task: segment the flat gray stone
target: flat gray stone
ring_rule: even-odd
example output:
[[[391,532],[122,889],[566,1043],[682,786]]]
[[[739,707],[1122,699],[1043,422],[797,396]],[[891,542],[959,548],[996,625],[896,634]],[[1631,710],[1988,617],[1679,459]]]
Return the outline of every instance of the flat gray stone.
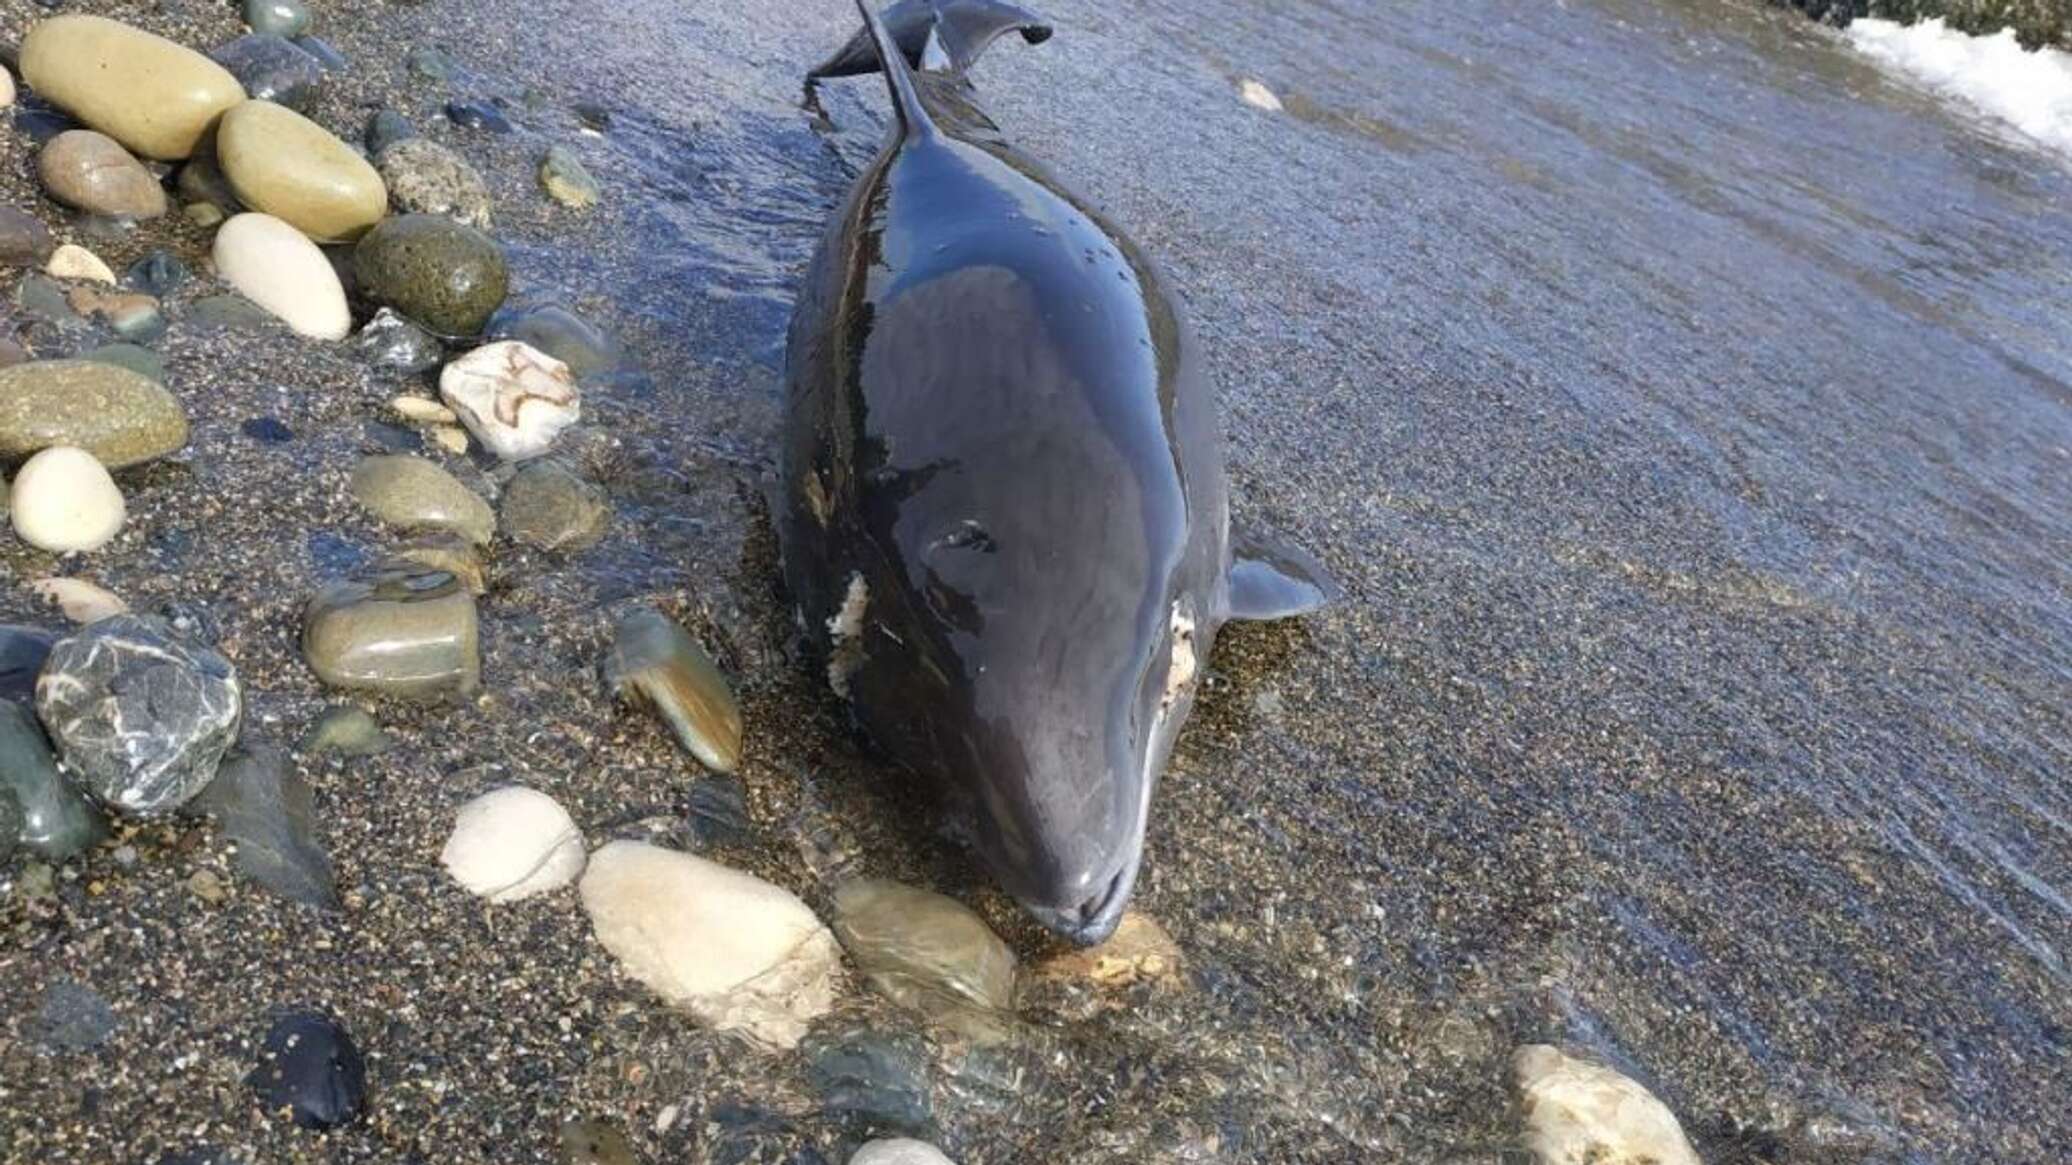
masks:
[[[263,748],[232,754],[195,804],[218,821],[226,838],[236,845],[235,864],[239,872],[284,898],[326,911],[340,908],[331,863],[315,837],[315,816],[311,789],[276,750]]]

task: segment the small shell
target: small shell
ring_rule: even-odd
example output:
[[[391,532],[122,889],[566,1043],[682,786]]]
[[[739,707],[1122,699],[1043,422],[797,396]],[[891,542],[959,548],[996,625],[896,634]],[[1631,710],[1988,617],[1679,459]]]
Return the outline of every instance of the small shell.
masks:
[[[566,811],[549,796],[524,786],[508,786],[485,793],[464,805],[458,812],[454,829],[440,856],[448,872],[465,888],[493,903],[513,902],[569,884],[583,871],[586,858],[582,835]]]

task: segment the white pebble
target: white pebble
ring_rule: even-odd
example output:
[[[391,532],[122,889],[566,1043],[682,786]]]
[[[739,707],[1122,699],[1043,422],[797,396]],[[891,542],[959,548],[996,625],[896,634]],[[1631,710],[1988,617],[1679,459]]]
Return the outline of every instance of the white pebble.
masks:
[[[76,244],[66,243],[56,248],[46,266],[46,273],[57,278],[85,280],[114,285],[117,278],[107,264],[91,251]]]
[[[405,394],[394,397],[390,403],[393,410],[400,416],[409,421],[428,424],[455,424],[458,419],[450,409],[436,401],[423,397]]]
[[[0,108],[12,107],[16,99],[16,84],[11,73],[4,68],[0,68]]]
[[[737,1031],[778,1050],[796,1046],[812,1020],[831,1009],[839,979],[839,950],[832,935],[803,902],[782,887],[703,858],[641,842],[615,841],[594,852],[578,889],[599,941],[634,977],[668,1001],[685,1008],[715,1029]]]
[[[31,591],[41,598],[57,605],[68,619],[76,624],[85,625],[128,611],[127,603],[112,592],[87,580],[75,578],[53,577],[36,580],[29,584]]]
[[[513,902],[568,885],[583,869],[586,857],[581,834],[567,812],[550,797],[530,788],[509,785],[478,796],[459,810],[453,832],[442,851],[440,860],[456,881],[473,893],[497,903]]]
[[[521,341],[500,341],[479,347],[446,365],[440,376],[441,396],[478,440],[490,451],[507,460],[518,460],[544,454],[559,434],[580,418],[580,395],[567,365]]]
[[[954,1165],[949,1158],[932,1144],[908,1138],[888,1138],[870,1141],[859,1147],[849,1160],[849,1165]]]
[[[18,536],[35,547],[58,553],[96,550],[113,539],[127,517],[124,499],[106,469],[92,454],[74,447],[58,446],[38,452],[23,465],[12,484],[12,521]]]
[[[1245,103],[1260,109],[1275,112],[1283,111],[1282,103],[1275,93],[1259,80],[1246,78],[1241,81],[1238,94]]]
[[[1521,1047],[1513,1056],[1514,1083],[1520,1097],[1525,1146],[1542,1165],[1702,1165],[1670,1110],[1644,1087],[1610,1068],[1568,1056],[1548,1044]]]
[[[243,296],[280,319],[299,334],[321,340],[341,340],[348,334],[352,320],[338,275],[320,249],[296,228],[273,216],[252,212],[233,216],[217,230],[211,254],[218,274]]]

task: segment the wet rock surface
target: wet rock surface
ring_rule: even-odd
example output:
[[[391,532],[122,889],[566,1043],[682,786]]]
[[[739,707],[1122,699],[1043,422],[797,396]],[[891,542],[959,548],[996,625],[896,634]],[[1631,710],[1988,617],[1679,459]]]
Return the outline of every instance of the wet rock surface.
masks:
[[[610,519],[609,500],[600,488],[559,465],[549,462],[532,462],[518,472],[505,487],[499,509],[499,525],[506,536],[523,545],[550,551],[576,552],[594,545],[603,537]]]
[[[228,756],[214,780],[196,800],[195,807],[215,819],[225,840],[236,846],[235,865],[241,874],[285,899],[322,910],[337,910],[340,904],[331,863],[317,835],[317,816],[310,787],[277,750],[262,745]]]
[[[354,269],[362,294],[443,336],[464,336],[477,334],[506,296],[509,276],[505,258],[495,241],[482,232],[441,215],[407,214],[387,218],[360,241],[354,253]]]
[[[678,742],[704,765],[720,773],[731,772],[739,762],[743,731],[740,707],[727,681],[710,658],[683,628],[656,610],[641,608],[622,614],[615,629],[612,647],[602,666],[603,681],[614,693],[653,709],[669,727]]]
[[[105,815],[60,771],[41,727],[27,707],[9,700],[0,700],[0,792],[8,795],[15,815],[15,830],[7,840],[40,857],[53,862],[62,862],[109,835]]]
[[[0,369],[0,458],[17,459],[58,444],[85,449],[110,468],[121,468],[172,453],[186,443],[190,426],[180,403],[161,385],[125,369],[93,361],[46,360]]]
[[[349,1033],[330,1014],[317,1008],[299,1007],[286,1010],[268,1029],[247,1082],[269,1115],[284,1114],[299,1128],[318,1131],[336,1128],[357,1119],[367,1103],[366,1064]]]
[[[331,687],[416,699],[431,699],[470,694],[480,686],[481,668],[476,604],[466,588],[453,574],[398,560],[374,565],[359,576],[326,585],[310,602],[304,617],[302,643],[304,657],[317,677]]]

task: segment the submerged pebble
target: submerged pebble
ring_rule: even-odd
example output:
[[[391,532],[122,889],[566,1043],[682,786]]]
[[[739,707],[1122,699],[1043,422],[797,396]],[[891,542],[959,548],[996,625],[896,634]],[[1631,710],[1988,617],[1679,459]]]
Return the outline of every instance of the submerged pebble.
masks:
[[[312,754],[328,754],[351,758],[379,755],[390,750],[394,743],[380,724],[370,713],[355,705],[342,705],[326,710],[302,740],[302,750]]]
[[[10,794],[22,816],[14,839],[20,846],[52,862],[63,861],[109,835],[107,822],[101,811],[61,773],[41,727],[27,707],[11,700],[0,700],[0,790]]]
[[[1547,1044],[1521,1047],[1512,1059],[1513,1080],[1523,1121],[1522,1142],[1542,1165],[1701,1165],[1672,1112],[1642,1085],[1607,1067],[1572,1057]]]
[[[520,341],[500,341],[486,344],[449,363],[439,376],[441,397],[482,445],[502,458],[515,461],[544,454],[562,432],[580,418],[580,396],[567,365]]]
[[[366,457],[355,468],[349,485],[353,497],[381,522],[406,530],[429,529],[448,530],[462,535],[478,544],[487,544],[495,533],[496,519],[487,502],[437,464],[410,454],[386,454]]]
[[[45,267],[45,272],[54,278],[81,280],[112,285],[116,284],[116,277],[106,263],[90,250],[77,244],[66,243],[54,248]]]
[[[495,903],[514,902],[567,885],[580,874],[587,859],[581,833],[565,809],[546,794],[521,786],[507,786],[477,796],[458,811],[454,828],[439,857],[450,875],[468,891]]]
[[[86,450],[108,468],[120,469],[172,453],[187,443],[188,421],[179,403],[163,386],[131,370],[106,363],[82,360],[33,361],[0,370],[0,459],[25,457],[43,449],[65,444]]]
[[[294,226],[270,214],[242,213],[228,220],[216,232],[212,254],[218,274],[244,296],[303,336],[325,340],[342,340],[350,329],[351,317],[344,289],[322,251]]]
[[[122,284],[145,294],[162,299],[187,283],[192,275],[186,264],[171,252],[163,249],[155,249],[134,263],[123,273]]]
[[[584,209],[596,204],[601,199],[601,187],[572,150],[558,143],[547,150],[539,166],[538,176],[542,189],[558,204],[573,209]]]
[[[58,446],[38,451],[20,469],[11,485],[10,518],[17,535],[32,546],[55,553],[91,552],[107,544],[120,530],[127,514],[124,499],[109,473],[91,453],[74,447]]]
[[[217,132],[216,160],[240,200],[254,209],[276,217],[318,242],[355,239],[383,218],[389,201],[380,174],[353,150],[321,126],[282,105],[254,99],[226,113]]]
[[[480,596],[487,591],[487,574],[477,544],[463,536],[451,533],[432,532],[412,538],[396,548],[395,557],[453,574],[472,595]]]
[[[615,694],[652,706],[686,749],[703,764],[717,772],[730,774],[739,763],[743,730],[741,712],[730,686],[715,664],[690,635],[659,611],[642,607],[622,616],[615,629],[613,646],[603,665],[603,680]]]
[[[839,947],[807,906],[790,892],[752,875],[698,857],[639,842],[614,841],[595,851],[580,884],[582,901],[599,941],[631,975],[666,1000],[685,1008],[715,1029],[738,1032],[780,1050],[797,1044],[811,1021],[831,1009],[839,980]]]
[[[287,1010],[270,1026],[247,1082],[269,1114],[285,1113],[297,1126],[312,1130],[332,1129],[356,1119],[366,1104],[365,1064],[349,1033],[325,1011],[310,1007],[298,1007]]]
[[[512,132],[513,126],[500,110],[490,103],[470,100],[447,102],[444,111],[447,119],[455,125],[462,128],[483,131],[500,135]]]
[[[913,1032],[887,1033],[865,1029],[825,1035],[817,1034],[804,1046],[808,1077],[819,1096],[823,1111],[834,1118],[859,1118],[872,1127],[922,1131],[934,1123],[926,1043]]]
[[[104,323],[126,342],[147,343],[156,339],[166,331],[166,324],[157,298],[140,293],[118,291],[95,285],[73,287],[67,294],[67,303],[78,315]]]
[[[379,308],[353,341],[356,354],[364,363],[405,377],[436,369],[444,358],[444,348],[431,333],[399,315],[392,308]]]
[[[427,138],[411,137],[386,145],[377,156],[377,166],[395,206],[404,213],[423,213],[444,215],[476,228],[489,228],[492,216],[489,189],[480,174],[458,153]]]
[[[473,596],[452,574],[393,559],[319,591],[306,610],[302,640],[303,656],[321,681],[333,687],[411,698],[431,698],[475,692],[480,683],[479,630]]]
[[[62,132],[44,145],[37,157],[38,174],[47,192],[58,202],[90,214],[150,219],[164,214],[168,204],[161,184],[113,138],[85,129]]]
[[[279,35],[256,32],[213,50],[211,58],[235,75],[252,100],[271,102],[305,113],[313,106],[326,71],[321,62],[302,48]]]
[[[370,157],[378,158],[391,146],[400,142],[417,138],[418,131],[408,118],[393,109],[384,108],[376,111],[370,118],[363,134],[363,142]]]
[[[354,249],[353,266],[361,293],[375,303],[386,305],[442,336],[475,335],[504,300],[508,287],[508,270],[500,247],[483,232],[442,215],[406,214],[387,219],[366,233]]]
[[[560,1129],[560,1160],[563,1165],[637,1165],[638,1161],[623,1131],[608,1122],[597,1120],[569,1120]]]
[[[508,537],[521,544],[549,551],[576,551],[590,547],[601,539],[610,519],[610,503],[601,489],[560,465],[538,460],[521,469],[504,488],[499,511],[499,525]]]
[[[119,1019],[109,1002],[90,987],[68,979],[59,979],[45,988],[37,1013],[27,1026],[28,1033],[35,1042],[60,1052],[83,1052],[104,1044],[119,1026]]]
[[[164,383],[166,372],[164,358],[152,350],[134,343],[118,342],[104,345],[81,353],[78,359],[110,364],[127,370],[160,384]]]
[[[609,371],[621,361],[618,345],[591,323],[559,304],[548,303],[521,308],[507,307],[499,311],[487,324],[487,338],[491,340],[519,340],[566,365],[573,376],[580,380]]]
[[[1013,1010],[1016,964],[1013,953],[974,911],[947,896],[881,879],[860,879],[840,885],[835,894],[834,932],[871,984],[894,1001],[935,1018],[962,1025],[968,1009],[1005,1013]]]
[[[235,77],[207,57],[174,42],[107,18],[67,14],[33,24],[22,41],[19,62],[24,81],[44,98],[142,156],[167,160],[187,158],[219,116],[246,97]]]
[[[62,577],[52,577],[35,580],[29,584],[29,590],[38,597],[57,606],[69,620],[78,625],[85,625],[129,610],[127,603],[114,593],[85,579]]]
[[[56,242],[48,227],[38,218],[11,206],[0,206],[0,267],[39,267],[47,262],[55,248]]]
[[[954,1165],[950,1158],[931,1143],[905,1138],[889,1138],[870,1141],[861,1146],[849,1159],[849,1165]]]
[[[98,621],[54,645],[37,682],[37,710],[66,766],[99,801],[128,815],[154,817],[170,813],[197,795],[216,774],[218,763],[237,736],[242,710],[242,688],[233,668],[220,654],[185,637],[159,616],[124,614]]]
[[[258,749],[230,755],[195,804],[217,820],[226,839],[236,846],[235,863],[240,873],[286,899],[324,910],[338,910],[339,902],[329,858],[315,837],[316,816],[310,788],[275,749]]]
[[[245,0],[243,10],[247,24],[256,32],[295,37],[306,31],[311,23],[308,8],[298,0]]]

